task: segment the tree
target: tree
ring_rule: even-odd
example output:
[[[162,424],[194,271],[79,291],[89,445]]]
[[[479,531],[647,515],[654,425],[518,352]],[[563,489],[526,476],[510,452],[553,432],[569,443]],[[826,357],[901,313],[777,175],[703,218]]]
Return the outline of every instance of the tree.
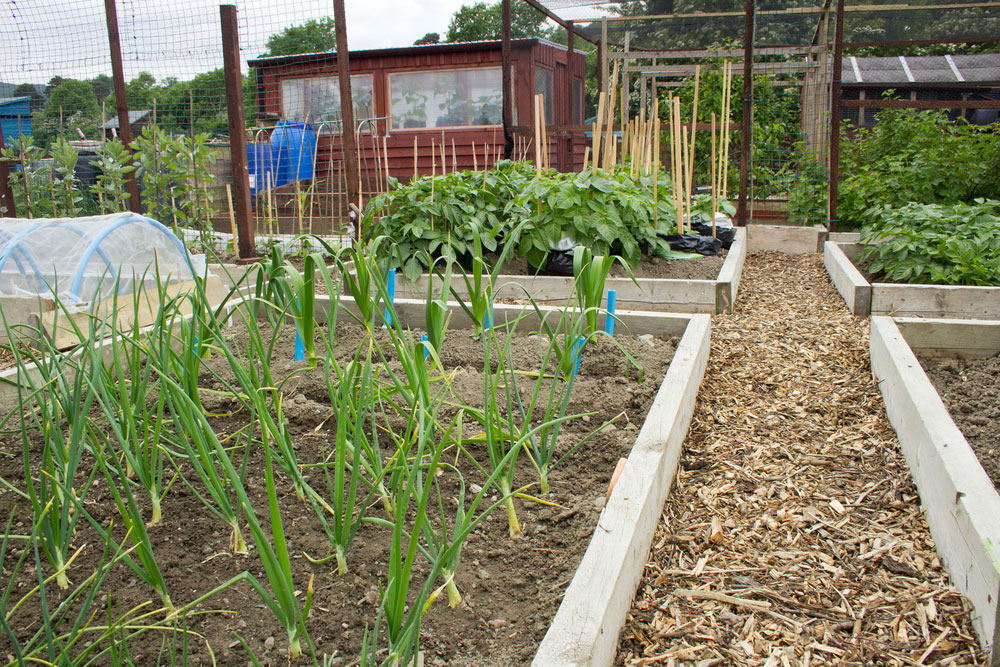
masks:
[[[113,81],[111,77],[105,74],[100,74],[88,81],[93,88],[95,97],[99,104],[111,95],[113,91]],[[112,110],[114,105],[112,104]]]
[[[436,32],[429,32],[414,42],[414,45],[418,45],[435,44],[440,43],[441,39],[440,34]]]
[[[471,5],[464,5],[452,16],[446,36],[445,42],[462,42],[501,39],[502,24],[501,19],[501,1],[493,3],[477,2]],[[511,2],[511,38],[516,39],[535,37],[546,37],[549,33],[545,16],[524,2]]]
[[[306,53],[325,52],[334,50],[336,45],[335,34],[335,24],[332,18],[325,17],[318,20],[311,19],[301,25],[286,27],[282,32],[271,35],[266,42],[268,50],[263,57]]]
[[[38,112],[45,106],[46,100],[45,95],[38,91],[37,87],[33,84],[27,83],[22,83],[12,90],[11,97],[29,97],[29,108],[32,113]]]
[[[46,149],[59,133],[75,132],[77,127],[90,136],[95,136],[100,113],[91,84],[85,81],[70,79],[61,79],[61,83],[54,87],[47,103],[37,123],[33,123],[33,132],[36,145]]]

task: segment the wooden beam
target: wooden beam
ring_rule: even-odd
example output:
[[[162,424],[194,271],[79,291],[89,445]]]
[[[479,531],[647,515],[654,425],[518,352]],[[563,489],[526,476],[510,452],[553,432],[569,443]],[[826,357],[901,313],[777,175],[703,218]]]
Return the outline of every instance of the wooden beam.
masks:
[[[501,47],[502,69],[502,118],[504,137],[504,159],[508,160],[512,158],[514,148],[513,129],[513,118],[511,40],[511,13],[510,0],[501,0]]]
[[[840,106],[851,108],[902,108],[925,109],[953,109],[1000,108],[1000,99],[984,100],[924,100],[880,99],[866,99],[862,100],[840,100]]]
[[[6,161],[0,161],[0,217],[17,218],[16,209],[13,193],[9,183],[9,168]],[[5,145],[5,141],[2,130],[2,126],[0,126],[0,149]]]
[[[839,183],[840,140],[842,92],[843,38],[845,0],[837,0],[835,19],[834,48],[832,71],[830,131],[830,161],[828,185],[828,229],[832,232],[836,232],[837,216],[837,202]]]
[[[339,86],[342,126],[342,153],[346,176],[347,199],[349,203],[356,204],[359,210],[363,209],[361,199],[359,170],[357,162],[357,149],[355,133],[355,124],[350,77],[350,68],[344,0],[333,0]],[[361,220],[359,214],[355,221],[355,240],[361,240]]]
[[[755,0],[746,0],[745,5],[743,85],[742,90],[743,97],[741,127],[740,180],[737,211],[737,224],[743,226],[748,223],[747,208],[747,202],[749,190],[750,152],[752,139],[753,81],[753,52],[755,13]]]
[[[118,133],[120,139],[125,146],[129,146],[132,140],[128,112],[119,30],[115,0],[105,0],[106,19],[112,65],[113,85],[119,124]],[[135,174],[133,170],[126,178],[126,190],[129,195],[129,208],[132,212],[141,213],[141,203]]]
[[[593,44],[598,44],[599,42],[579,29],[574,27],[572,21],[568,21],[563,19],[536,0],[522,0],[544,15],[569,31],[572,30],[583,39]]]
[[[627,52],[609,52],[608,59],[680,59],[703,58],[728,58],[732,59],[743,58],[746,49],[731,49],[713,50],[707,49],[685,50],[659,50],[655,51],[636,49],[631,49]],[[822,46],[787,46],[755,49],[754,55],[798,55],[822,52]]]
[[[237,14],[236,5],[220,5],[220,11],[229,132],[233,180],[233,211],[237,232],[236,240],[239,259],[246,261],[254,261],[256,253],[256,243],[254,227],[252,223],[245,120],[244,114]]]

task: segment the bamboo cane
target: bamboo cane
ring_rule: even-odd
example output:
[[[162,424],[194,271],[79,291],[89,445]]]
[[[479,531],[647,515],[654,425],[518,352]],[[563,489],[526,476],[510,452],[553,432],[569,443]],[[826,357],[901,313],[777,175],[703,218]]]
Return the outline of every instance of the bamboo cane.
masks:
[[[583,161],[583,166],[581,171],[583,172],[587,171],[590,154],[591,146],[585,146]]]
[[[674,183],[675,201],[678,229],[678,233],[684,233],[683,213],[684,209],[683,204],[683,181],[681,151],[680,148],[682,138],[680,126],[680,100],[676,96],[673,100],[674,104],[673,111],[674,135],[674,158],[675,170]]]
[[[654,215],[654,230],[658,229],[658,184],[659,162],[659,126],[660,122],[658,110],[653,122],[653,129],[655,140],[655,145],[653,149],[653,195],[654,207],[653,211]],[[654,105],[658,102],[654,96]]]
[[[471,149],[473,161],[473,171],[477,172],[479,171],[478,166],[478,161],[475,142],[473,141],[471,144]]]
[[[235,220],[234,210],[232,200],[231,184],[227,183],[226,188],[228,209],[231,232],[233,240],[233,248],[236,249],[237,245],[237,238],[238,238]]]
[[[452,138],[452,156],[453,174],[457,169],[457,156],[455,140]]]
[[[716,153],[717,149],[716,142],[716,115],[713,111],[711,118],[711,175],[712,190],[712,228],[713,238],[717,236],[716,227],[717,199],[716,184]]]
[[[594,161],[592,171],[595,175],[599,166],[600,148],[603,135],[603,131],[602,118],[606,101],[606,94],[602,91],[599,96],[597,120],[592,124],[592,153]]]
[[[692,183],[694,171],[694,166],[696,146],[696,132],[700,85],[700,65],[696,65],[695,71],[694,90],[694,95],[690,136],[690,142],[689,161],[687,167],[687,189],[689,193],[692,189]]]
[[[413,180],[416,180],[418,177],[418,141],[416,136],[414,136],[413,147]]]
[[[435,146],[433,138],[431,140],[431,205],[433,205],[434,201],[436,174],[436,167]],[[434,216],[431,214],[430,223],[431,229],[434,230]]]
[[[723,198],[727,198],[728,192],[728,165],[730,137],[731,94],[732,80],[732,65],[727,61],[725,65],[726,71],[726,100],[725,115],[723,120],[724,126],[723,138],[724,144],[723,152],[721,181],[722,185],[721,189]]]
[[[299,180],[295,180],[296,208],[298,227],[298,232],[301,236],[304,227],[303,222],[302,205],[301,190]]]
[[[387,137],[383,136],[382,140],[383,156],[385,172],[385,177],[386,189],[387,193],[389,189],[389,181],[390,173],[388,155],[387,141]]]
[[[685,204],[687,219],[687,223],[686,228],[690,231],[693,221],[691,215],[691,194],[690,159],[688,144],[688,130],[687,126],[682,126],[682,141],[683,161],[685,166],[685,179],[682,183],[685,189]]]
[[[606,138],[604,143],[606,152],[602,157],[602,164],[605,170],[608,170],[611,160],[609,153],[614,149],[615,143],[613,139],[614,135],[614,112],[617,99],[617,83],[619,68],[619,61],[615,61],[611,81],[611,90],[609,98],[609,103],[606,109],[607,116],[606,129]],[[604,122],[604,118],[599,118],[599,122]],[[624,126],[622,130],[624,133]]]
[[[535,157],[536,179],[540,179],[541,175],[541,142],[540,135],[541,129],[539,115],[540,117],[540,95],[536,94],[534,100],[534,119]]]

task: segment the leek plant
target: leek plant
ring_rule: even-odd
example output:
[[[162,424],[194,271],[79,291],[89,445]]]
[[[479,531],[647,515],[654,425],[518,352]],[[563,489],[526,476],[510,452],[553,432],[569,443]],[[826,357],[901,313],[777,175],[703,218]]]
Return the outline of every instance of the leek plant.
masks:
[[[68,557],[79,514],[75,511],[74,500],[85,498],[97,471],[93,468],[79,480],[86,452],[92,448],[95,434],[89,414],[96,398],[97,370],[86,353],[96,339],[96,330],[92,320],[86,332],[76,327],[81,341],[72,351],[60,352],[41,331],[36,330],[39,349],[18,345],[11,346],[17,368],[18,403],[23,408],[17,413],[21,442],[26,494],[37,522],[42,551],[56,573],[57,585],[63,589],[69,588]],[[40,437],[42,449],[39,468],[33,471],[31,445]],[[36,367],[38,377],[26,371],[28,365]],[[18,333],[7,328],[12,341],[18,339]]]
[[[597,319],[604,294],[604,288],[611,269],[616,261],[627,270],[635,285],[638,285],[628,266],[620,256],[614,256],[594,255],[589,248],[582,246],[576,246],[573,255],[574,277],[574,285],[579,306],[583,311],[587,324],[585,333],[592,334],[597,333]]]

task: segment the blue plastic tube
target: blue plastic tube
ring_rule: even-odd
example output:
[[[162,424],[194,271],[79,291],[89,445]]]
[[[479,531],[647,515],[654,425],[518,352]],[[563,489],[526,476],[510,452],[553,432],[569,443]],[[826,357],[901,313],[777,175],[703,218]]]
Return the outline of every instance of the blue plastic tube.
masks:
[[[616,299],[616,290],[608,290],[607,297],[607,312],[605,320],[605,330],[608,335],[614,336]]]
[[[387,281],[387,291],[389,304],[393,304],[394,302],[396,275],[396,269],[394,268],[389,270]],[[385,318],[386,326],[391,326],[392,324],[390,309],[387,307],[385,311]]]
[[[573,360],[573,374],[578,376],[582,354],[582,350],[585,340],[584,336],[580,336],[573,347],[571,359]]]

